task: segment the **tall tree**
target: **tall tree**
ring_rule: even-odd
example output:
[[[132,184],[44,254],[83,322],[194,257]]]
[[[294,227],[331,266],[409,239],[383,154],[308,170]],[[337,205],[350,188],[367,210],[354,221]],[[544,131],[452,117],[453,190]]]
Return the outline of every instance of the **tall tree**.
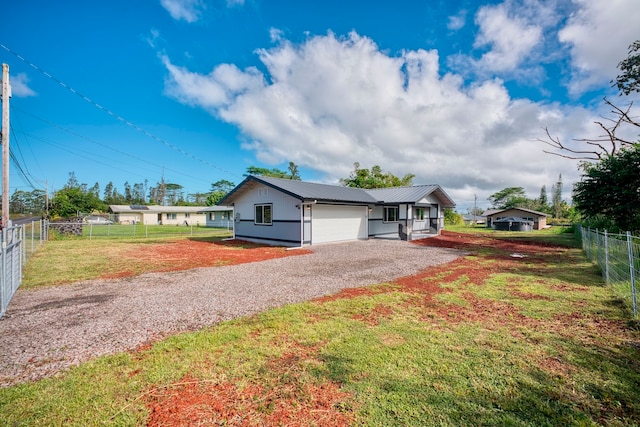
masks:
[[[298,166],[293,162],[289,162],[288,170],[289,170],[290,179],[295,180],[301,180],[301,179]]]
[[[546,189],[546,185],[542,185],[540,192],[540,195],[538,199],[538,203],[537,210],[541,211],[546,213],[547,212],[549,208],[548,203],[548,197]]]
[[[265,176],[286,179],[297,180],[301,179],[299,174],[298,167],[295,163],[289,161],[288,171],[283,171],[277,168],[270,169],[253,166],[248,167],[245,176],[251,175],[256,176]]]
[[[95,196],[99,198],[100,196],[100,186],[98,182],[96,182],[88,191],[95,195]]]
[[[151,187],[149,190],[149,201],[153,204],[160,205],[164,205],[165,201],[166,191],[166,184],[163,176],[160,182],[157,182],[156,186]]]
[[[145,185],[142,183],[135,183],[132,189],[132,203],[137,204],[144,204],[145,202],[146,196],[145,198],[146,192]]]
[[[211,185],[211,189],[206,201],[207,206],[213,206],[217,204],[221,199],[235,187],[235,185],[233,182],[226,180],[219,180]]]
[[[75,188],[80,186],[80,185],[76,177],[75,172],[71,171],[73,172],[69,172],[69,177],[68,181],[65,185],[64,188]]]
[[[563,189],[562,176],[560,173],[558,180],[552,187],[552,206],[553,216],[556,218],[561,218],[563,211],[563,201],[562,197]]]
[[[183,186],[179,184],[173,183],[166,183],[166,193],[165,197],[166,203],[170,206],[174,206],[179,205],[184,203],[184,195]]]
[[[385,173],[379,165],[374,165],[371,169],[361,168],[359,162],[354,162],[354,170],[349,177],[340,179],[341,186],[370,189],[377,188],[384,188],[406,186],[411,186],[415,175],[413,174],[406,174],[404,177],[400,178],[390,173]]]
[[[103,200],[108,204],[114,204],[110,202],[113,200],[114,191],[114,185],[111,181],[105,186]]]
[[[608,229],[612,231],[640,231],[640,170],[640,142],[614,155],[607,157],[596,163],[589,163],[585,162],[581,164],[584,173],[580,182],[575,184],[573,192],[574,204],[583,217],[592,222],[594,226]]]
[[[124,196],[126,203],[132,203],[133,200],[132,193],[131,185],[127,182],[129,181],[125,181],[124,186],[124,192],[125,190]]]
[[[620,92],[629,95],[632,91],[640,92],[640,40],[638,40],[629,45],[628,57],[620,62],[618,65],[618,69],[622,72],[616,79],[615,84]]]
[[[529,206],[531,201],[526,197],[526,193],[522,187],[508,187],[491,195],[488,199],[491,203],[492,208],[497,209],[507,209],[517,207],[521,207],[525,208]]]

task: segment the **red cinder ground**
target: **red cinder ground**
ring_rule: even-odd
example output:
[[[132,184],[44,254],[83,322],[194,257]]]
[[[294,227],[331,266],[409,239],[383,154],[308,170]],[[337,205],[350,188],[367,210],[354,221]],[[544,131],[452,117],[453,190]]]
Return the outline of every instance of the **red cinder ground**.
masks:
[[[301,361],[313,359],[316,350],[293,347],[292,351],[271,362],[269,368],[271,373],[285,372],[289,380],[280,384],[262,385],[243,382],[241,387],[228,382],[209,383],[188,377],[168,389],[152,391],[147,402],[150,412],[149,426],[219,425],[236,426],[345,426],[354,421],[353,414],[348,408],[350,396],[340,389],[340,384],[328,381],[320,385],[297,383],[289,378],[299,367]],[[524,316],[511,304],[477,298],[472,292],[464,292],[466,306],[447,304],[434,300],[434,295],[448,291],[442,284],[453,283],[465,276],[464,286],[480,285],[493,273],[519,270],[523,263],[538,259],[545,262],[567,249],[543,244],[494,239],[487,236],[443,232],[441,236],[412,242],[419,245],[461,249],[471,254],[480,254],[491,248],[487,256],[463,257],[445,265],[429,268],[417,274],[395,280],[390,287],[369,287],[346,289],[337,294],[316,299],[318,304],[338,299],[396,291],[415,293],[416,298],[406,303],[423,307],[426,321],[431,321],[436,317],[455,323],[463,321],[483,321],[489,326],[494,323],[535,321]],[[228,263],[250,262],[274,257],[306,253],[302,251],[285,252],[280,249],[258,247],[238,251],[232,244],[227,245],[187,242],[153,249],[161,263],[187,264],[193,267],[212,265],[221,258]],[[359,315],[356,319],[372,325],[389,316],[398,308],[378,305],[367,316]],[[511,257],[511,253],[526,255],[525,259]],[[561,372],[564,366],[556,366],[555,371]]]

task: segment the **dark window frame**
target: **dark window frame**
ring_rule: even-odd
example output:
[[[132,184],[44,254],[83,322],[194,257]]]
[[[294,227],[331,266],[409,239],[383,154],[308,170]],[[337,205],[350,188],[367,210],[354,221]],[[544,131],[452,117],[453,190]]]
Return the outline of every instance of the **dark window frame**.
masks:
[[[273,203],[268,203],[264,204],[254,204],[254,225],[264,225],[271,226],[273,223]]]
[[[397,206],[385,206],[383,212],[383,222],[388,223],[398,222],[399,220],[399,207]],[[394,214],[390,214],[391,212],[395,212]]]

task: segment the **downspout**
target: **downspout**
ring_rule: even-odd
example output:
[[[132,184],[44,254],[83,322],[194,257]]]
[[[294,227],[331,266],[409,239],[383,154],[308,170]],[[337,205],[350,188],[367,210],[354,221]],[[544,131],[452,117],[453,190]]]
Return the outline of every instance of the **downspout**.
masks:
[[[301,242],[300,247],[304,246],[304,232],[305,210],[308,205],[310,210],[311,205],[317,204],[317,200],[312,201],[314,202],[303,202],[300,204],[301,218]],[[311,231],[311,226],[312,224],[310,222],[310,233]],[[312,242],[311,237],[311,235],[309,241]],[[311,220],[312,222],[312,218],[311,216]]]

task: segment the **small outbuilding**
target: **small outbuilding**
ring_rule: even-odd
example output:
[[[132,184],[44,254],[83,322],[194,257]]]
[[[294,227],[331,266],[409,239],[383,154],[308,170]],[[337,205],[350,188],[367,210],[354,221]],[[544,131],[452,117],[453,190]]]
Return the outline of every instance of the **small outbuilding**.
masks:
[[[488,228],[498,229],[496,226],[496,222],[510,218],[518,218],[522,221],[527,221],[532,222],[532,230],[540,230],[546,228],[546,222],[548,215],[545,213],[523,208],[507,208],[509,209],[493,210],[486,210],[483,214],[486,218],[486,224]],[[500,226],[503,227],[504,223]]]

